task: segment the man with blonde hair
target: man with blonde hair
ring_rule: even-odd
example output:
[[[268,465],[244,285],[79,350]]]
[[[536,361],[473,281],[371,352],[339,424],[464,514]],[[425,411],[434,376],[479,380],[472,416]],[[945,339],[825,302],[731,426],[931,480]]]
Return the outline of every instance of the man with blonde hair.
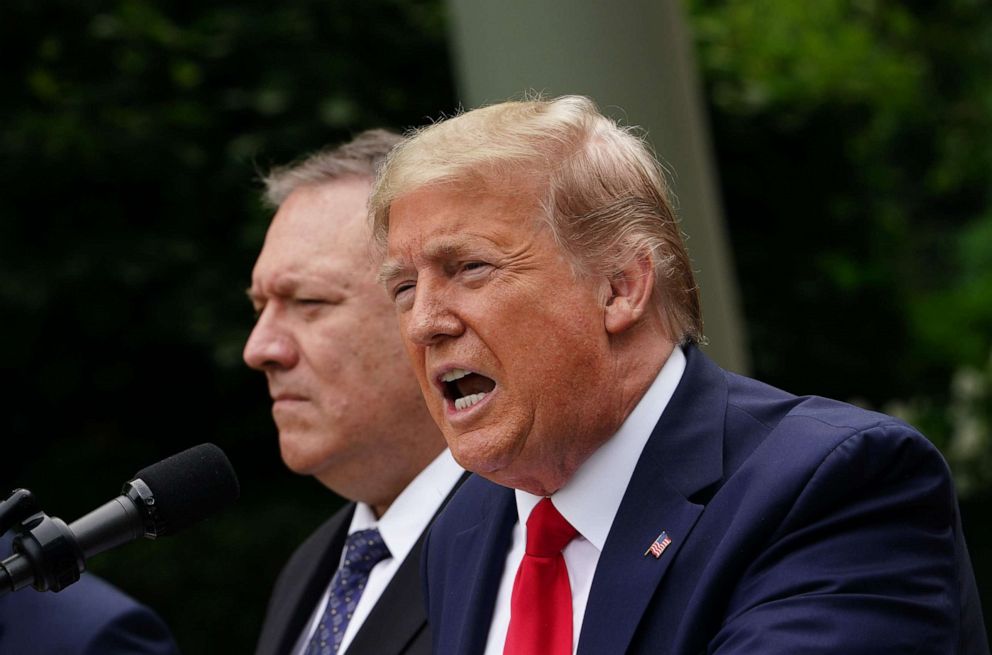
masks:
[[[373,237],[381,258],[380,277],[398,313],[402,337],[429,408],[457,461],[473,473],[432,529],[425,547],[426,592],[436,653],[547,655],[630,653],[988,653],[976,590],[963,539],[952,484],[943,458],[921,434],[896,419],[825,399],[792,395],[720,369],[701,352],[702,322],[694,277],[660,166],[642,141],[604,116],[584,97],[506,103],[477,109],[423,129],[395,148],[380,173],[370,203]]]
[[[400,137],[384,130],[370,130],[341,147],[324,150],[296,164],[273,171],[266,179],[267,201],[277,209],[252,275],[249,296],[259,317],[244,349],[245,363],[267,375],[283,461],[295,472],[312,476],[349,502],[294,552],[275,585],[257,648],[257,655],[361,655],[429,654],[430,638],[420,591],[419,560],[424,531],[463,473],[453,461],[422,400],[396,331],[392,307],[378,286],[368,254],[367,200],[376,168]]]

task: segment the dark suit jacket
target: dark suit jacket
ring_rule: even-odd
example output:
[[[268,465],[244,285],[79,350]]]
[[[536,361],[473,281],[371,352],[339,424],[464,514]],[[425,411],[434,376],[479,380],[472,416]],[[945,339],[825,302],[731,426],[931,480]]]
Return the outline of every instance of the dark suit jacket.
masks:
[[[291,652],[337,568],[356,503],[348,503],[313,533],[293,554],[279,575],[270,600],[255,655],[285,655]],[[431,642],[422,595],[422,584],[419,567],[424,539],[422,534],[397,571],[347,649],[347,655],[428,655],[431,651]],[[463,475],[458,485],[467,477]]]
[[[31,588],[23,589],[0,598],[0,655],[175,655],[179,652],[166,626],[155,613],[97,577],[84,572],[80,580],[60,592],[39,592]],[[10,555],[10,537],[0,539],[0,559]]]
[[[578,643],[579,654],[645,653],[694,655],[700,653],[796,654],[989,653],[975,583],[960,527],[956,501],[946,463],[929,442],[910,427],[895,419],[822,398],[795,396],[720,369],[695,348],[688,348],[685,374],[640,457],[609,534],[595,572]],[[512,491],[474,476],[466,482],[431,531],[425,547],[428,610],[437,654],[482,653],[517,513]],[[645,552],[663,529],[673,541],[658,559]]]

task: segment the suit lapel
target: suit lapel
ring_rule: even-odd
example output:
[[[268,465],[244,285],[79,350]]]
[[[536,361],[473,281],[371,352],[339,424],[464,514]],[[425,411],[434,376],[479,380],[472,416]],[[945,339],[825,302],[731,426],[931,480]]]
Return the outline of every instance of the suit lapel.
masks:
[[[486,482],[490,488],[487,502],[480,508],[482,519],[480,523],[455,535],[449,551],[468,556],[463,561],[464,565],[451,580],[456,581],[456,586],[448,582],[444,607],[446,626],[461,626],[460,633],[452,639],[452,648],[437,648],[435,652],[474,653],[484,652],[502,574],[517,518],[516,504],[513,490]]]
[[[347,655],[391,655],[402,653],[406,646],[426,626],[426,613],[423,607],[419,570],[419,561],[422,550],[424,534],[422,535],[401,565],[355,636],[347,650]]]
[[[703,505],[692,502],[690,498],[722,479],[722,451],[727,395],[726,381],[721,370],[696,349],[686,348],[687,365],[681,381],[653,432],[637,464],[599,559],[583,620],[578,649],[579,654],[599,655],[626,652],[644,612],[703,510]],[[645,552],[663,530],[672,540],[659,558]]]
[[[319,529],[294,556],[280,578],[279,592],[270,599],[270,613],[259,641],[257,655],[273,655],[291,652],[304,629],[338,565],[355,505],[350,502],[323,524]]]
[[[421,534],[351,642],[347,650],[347,655],[397,655],[402,653],[419,632],[426,628],[427,618],[422,595],[420,564],[423,546],[430,523]],[[469,474],[464,472],[431,519],[431,525]]]
[[[599,655],[625,652],[637,625],[654,592],[701,513],[703,507],[688,502],[662,480],[653,485],[641,508],[635,508],[633,503],[623,502],[598,563],[584,616],[578,653]],[[664,530],[672,540],[659,558],[644,553]],[[615,529],[620,524],[627,526],[625,530]]]

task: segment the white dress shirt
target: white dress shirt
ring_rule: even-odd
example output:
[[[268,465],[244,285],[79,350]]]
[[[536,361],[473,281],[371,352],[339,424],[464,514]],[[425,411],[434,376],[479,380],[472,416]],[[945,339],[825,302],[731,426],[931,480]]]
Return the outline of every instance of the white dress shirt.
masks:
[[[400,566],[464,471],[454,460],[449,450],[445,450],[419,474],[401,493],[378,521],[371,507],[364,503],[358,503],[347,534],[377,527],[391,556],[380,561],[371,571],[367,582],[343,637],[338,654],[344,653]],[[329,584],[293,651],[298,655],[303,654],[325,610],[330,594]],[[341,564],[345,558],[342,552]]]
[[[564,487],[551,496],[552,502],[564,518],[580,533],[563,551],[571,588],[573,615],[573,654],[577,648],[584,614],[596,566],[618,509],[643,449],[682,377],[686,362],[682,348],[676,347],[649,388],[615,435],[591,455]],[[520,490],[515,490],[518,517],[503,572],[485,650],[486,655],[502,655],[510,618],[512,586],[526,546],[526,521],[533,509],[542,498]]]

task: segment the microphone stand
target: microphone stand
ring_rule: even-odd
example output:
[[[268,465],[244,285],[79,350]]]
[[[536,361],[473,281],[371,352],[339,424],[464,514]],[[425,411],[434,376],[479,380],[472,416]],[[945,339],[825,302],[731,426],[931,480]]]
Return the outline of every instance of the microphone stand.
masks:
[[[31,491],[19,487],[13,491],[7,500],[0,502],[0,536],[5,535],[12,527],[42,510]]]
[[[78,580],[85,567],[85,557],[74,535],[65,522],[56,517],[50,517],[41,510],[30,491],[18,488],[0,506],[0,536],[15,526],[18,532],[13,541],[14,555],[0,562],[0,597],[29,585],[40,591],[59,591]]]

